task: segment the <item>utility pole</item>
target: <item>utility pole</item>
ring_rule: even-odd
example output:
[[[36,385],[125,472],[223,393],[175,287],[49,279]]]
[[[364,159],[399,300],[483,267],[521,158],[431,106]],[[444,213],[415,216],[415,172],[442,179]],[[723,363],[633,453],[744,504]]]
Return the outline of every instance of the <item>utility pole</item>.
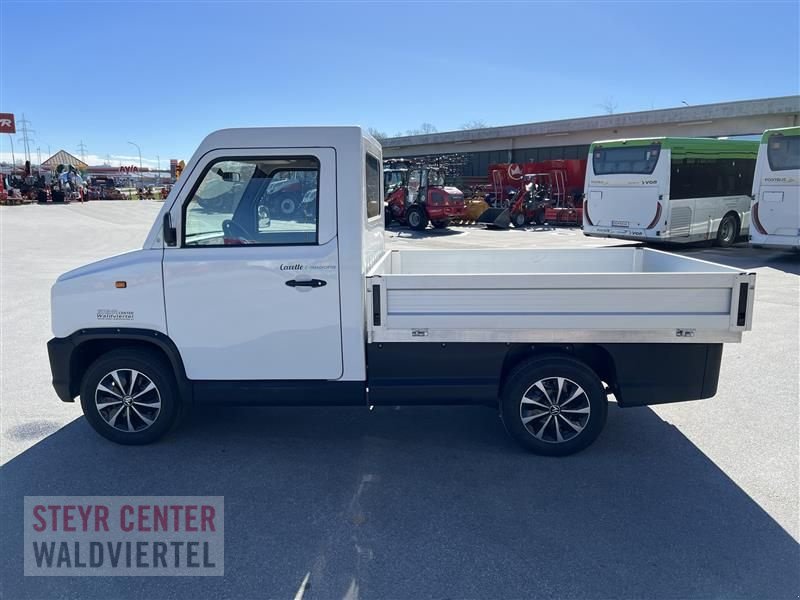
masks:
[[[157,185],[160,185],[160,157],[161,156],[157,155]]]
[[[80,154],[81,159],[85,164],[86,160],[86,154],[87,148],[83,141],[81,140],[77,148]]]
[[[133,145],[137,148],[139,157],[139,168],[140,166],[139,172],[140,186],[143,186],[143,170],[142,161],[141,150],[138,144],[134,143],[135,142],[128,141],[129,144]]]
[[[37,174],[41,175],[41,149],[38,145],[36,149],[37,153]]]
[[[30,161],[31,156],[30,151],[31,144],[35,141],[30,134],[35,133],[35,130],[30,129],[31,120],[26,119],[23,112],[22,117],[18,122],[21,126],[21,135],[19,139],[23,142],[23,144],[25,155],[25,160]]]

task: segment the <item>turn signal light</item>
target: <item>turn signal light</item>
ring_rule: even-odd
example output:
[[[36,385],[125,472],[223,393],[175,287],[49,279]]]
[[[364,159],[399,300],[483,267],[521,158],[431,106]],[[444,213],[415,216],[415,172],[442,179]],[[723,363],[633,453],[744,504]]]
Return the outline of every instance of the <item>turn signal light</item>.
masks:
[[[123,289],[127,287],[127,282],[125,281],[116,281],[115,283],[115,287],[119,289]]]

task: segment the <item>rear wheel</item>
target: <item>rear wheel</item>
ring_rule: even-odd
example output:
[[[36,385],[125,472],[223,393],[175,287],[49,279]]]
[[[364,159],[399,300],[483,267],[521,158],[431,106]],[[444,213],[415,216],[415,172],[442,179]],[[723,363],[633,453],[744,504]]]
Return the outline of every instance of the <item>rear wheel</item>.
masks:
[[[406,219],[409,226],[410,227],[415,230],[420,231],[424,230],[428,224],[428,220],[427,216],[422,208],[418,206],[413,206],[407,210]]]
[[[502,419],[508,433],[523,447],[537,454],[553,456],[563,456],[575,453],[589,446],[601,432],[606,420],[608,401],[600,379],[586,364],[568,357],[554,357],[529,360],[514,368],[505,381],[500,401]]]
[[[524,212],[518,212],[514,214],[513,213],[511,221],[515,228],[522,228],[526,226],[527,222],[527,218]]]
[[[725,215],[720,223],[717,233],[715,242],[717,246],[724,247],[729,247],[734,243],[738,235],[739,227],[738,218],[733,214],[730,213]]]
[[[151,352],[135,349],[120,349],[101,356],[89,367],[82,381],[80,400],[85,417],[92,427],[103,437],[120,444],[138,445],[150,443],[160,438],[171,428],[179,414],[180,401],[171,369],[163,360]]]

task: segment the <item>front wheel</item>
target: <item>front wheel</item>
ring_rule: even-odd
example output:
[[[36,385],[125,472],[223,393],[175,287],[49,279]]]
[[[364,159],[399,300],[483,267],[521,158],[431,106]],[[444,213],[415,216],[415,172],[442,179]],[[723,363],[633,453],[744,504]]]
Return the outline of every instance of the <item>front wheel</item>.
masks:
[[[296,212],[299,204],[298,199],[290,194],[280,194],[275,200],[275,205],[276,205],[278,214],[285,218],[293,217]]]
[[[428,223],[428,219],[423,209],[418,206],[412,206],[407,212],[406,220],[411,229],[421,231],[427,227]]]
[[[527,218],[524,212],[516,212],[512,217],[511,221],[515,228],[523,228],[527,223]]]
[[[100,357],[87,370],[82,382],[80,398],[83,411],[88,422],[103,437],[120,444],[139,445],[154,442],[165,434],[175,422],[179,412],[180,401],[172,372],[166,363],[153,353],[136,349],[121,349],[112,351]]]
[[[717,246],[722,247],[730,247],[735,241],[738,234],[738,219],[732,214],[728,214],[723,217],[720,223],[715,241]]]
[[[526,361],[513,369],[504,384],[500,400],[500,408],[504,425],[511,437],[526,449],[540,455],[563,456],[575,453],[589,446],[601,432],[606,421],[608,400],[600,378],[585,364],[569,357],[551,357]]]

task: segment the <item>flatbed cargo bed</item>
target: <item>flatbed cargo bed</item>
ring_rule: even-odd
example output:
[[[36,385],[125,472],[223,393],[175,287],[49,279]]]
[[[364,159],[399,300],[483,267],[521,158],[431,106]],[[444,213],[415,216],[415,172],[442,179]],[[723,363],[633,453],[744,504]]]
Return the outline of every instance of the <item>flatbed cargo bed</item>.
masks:
[[[741,333],[751,329],[755,274],[704,261],[642,247],[569,249],[413,250],[387,250],[367,273],[368,341],[373,343],[408,341],[433,342],[587,342],[716,343],[741,341]]]

